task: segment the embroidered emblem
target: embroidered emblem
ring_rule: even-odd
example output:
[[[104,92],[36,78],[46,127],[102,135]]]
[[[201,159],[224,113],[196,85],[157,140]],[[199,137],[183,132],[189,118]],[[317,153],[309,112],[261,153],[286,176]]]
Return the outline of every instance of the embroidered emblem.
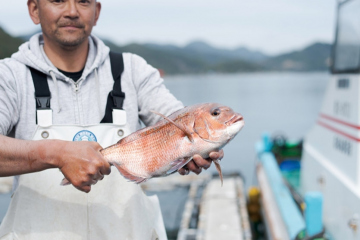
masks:
[[[93,141],[97,142],[97,139],[95,135],[90,131],[86,130],[82,130],[75,134],[75,137],[74,135],[73,141]]]

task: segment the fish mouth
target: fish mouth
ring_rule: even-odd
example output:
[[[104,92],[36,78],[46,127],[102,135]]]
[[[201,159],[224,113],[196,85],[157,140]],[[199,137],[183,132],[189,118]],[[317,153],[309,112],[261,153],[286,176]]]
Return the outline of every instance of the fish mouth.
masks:
[[[228,126],[229,126],[237,122],[243,121],[243,116],[241,115],[234,115],[231,119],[224,123]]]

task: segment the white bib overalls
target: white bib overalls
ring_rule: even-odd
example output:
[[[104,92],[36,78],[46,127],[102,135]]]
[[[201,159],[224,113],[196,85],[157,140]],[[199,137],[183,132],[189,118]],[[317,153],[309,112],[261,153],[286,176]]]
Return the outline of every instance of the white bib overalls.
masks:
[[[51,240],[126,240],[167,239],[158,200],[156,196],[149,197],[145,195],[139,185],[129,182],[121,176],[117,169],[113,168],[111,174],[93,186],[90,193],[84,193],[71,186],[59,186],[64,176],[58,169],[51,169],[35,173],[21,175],[19,179],[19,185],[14,193],[7,213],[0,227],[0,239]],[[114,118],[114,124],[102,124],[90,126],[64,126],[54,125],[46,112],[38,113],[38,125],[33,140],[48,139],[60,139],[70,141],[97,141],[101,146],[106,147],[115,143],[120,139],[130,133],[125,119],[127,114],[123,111]]]

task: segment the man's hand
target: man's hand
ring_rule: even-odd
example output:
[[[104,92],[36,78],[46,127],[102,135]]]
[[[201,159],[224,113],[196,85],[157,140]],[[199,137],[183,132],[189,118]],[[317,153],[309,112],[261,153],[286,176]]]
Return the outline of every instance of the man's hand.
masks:
[[[57,166],[61,171],[69,182],[76,188],[81,191],[88,193],[91,189],[91,185],[93,185],[104,178],[104,175],[109,175],[111,170],[110,169],[110,164],[108,163],[100,152],[102,148],[98,143],[94,142],[65,142],[61,153],[59,153]]]
[[[220,160],[223,158],[224,154],[223,150],[221,150],[217,152],[212,152],[209,154],[209,158],[204,159],[199,155],[194,155],[192,160],[188,163],[182,168],[178,170],[179,174],[183,175],[187,175],[191,171],[197,174],[197,175],[201,173],[203,167],[205,170],[208,169],[210,167],[213,160]]]
[[[88,193],[91,189],[91,185],[102,179],[106,175],[110,174],[110,165],[99,151],[102,149],[97,142],[75,142],[59,140],[41,140],[37,141],[27,140],[22,140],[8,137],[0,134],[0,177],[12,176],[41,171],[52,168],[59,168],[69,182],[73,184],[78,189]]]

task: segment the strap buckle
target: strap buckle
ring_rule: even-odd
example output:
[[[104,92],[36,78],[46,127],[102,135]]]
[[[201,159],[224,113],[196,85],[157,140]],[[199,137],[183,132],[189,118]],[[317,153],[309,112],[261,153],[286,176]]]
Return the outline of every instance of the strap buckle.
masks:
[[[122,106],[123,106],[123,102],[125,98],[125,93],[121,92],[120,94],[114,95],[112,90],[110,94],[113,99],[113,103],[114,103],[116,109],[123,109]]]
[[[50,102],[51,96],[39,97],[35,96],[36,102],[36,109],[50,109]]]

